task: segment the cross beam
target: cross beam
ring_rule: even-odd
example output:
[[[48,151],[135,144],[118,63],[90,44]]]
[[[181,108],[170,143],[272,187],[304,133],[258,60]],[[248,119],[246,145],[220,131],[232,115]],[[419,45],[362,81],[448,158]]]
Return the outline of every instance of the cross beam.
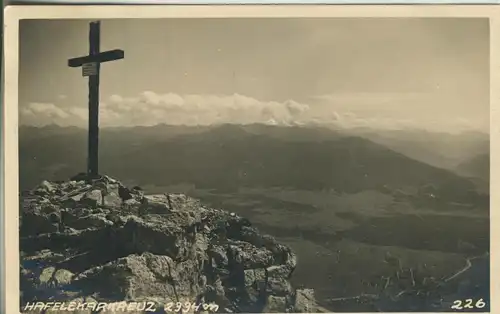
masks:
[[[124,58],[124,51],[119,49],[102,52],[100,52],[100,21],[90,22],[89,39],[89,54],[86,56],[68,59],[68,67],[82,67],[82,76],[88,76],[89,100],[88,145],[87,173],[89,177],[99,177],[98,161],[99,127],[99,86],[100,64],[105,62],[117,60]]]
[[[102,52],[97,55],[91,55],[69,59],[68,64],[69,67],[79,67],[85,64],[90,63],[100,62],[100,63],[117,60],[124,58],[124,50],[115,49],[113,50]]]

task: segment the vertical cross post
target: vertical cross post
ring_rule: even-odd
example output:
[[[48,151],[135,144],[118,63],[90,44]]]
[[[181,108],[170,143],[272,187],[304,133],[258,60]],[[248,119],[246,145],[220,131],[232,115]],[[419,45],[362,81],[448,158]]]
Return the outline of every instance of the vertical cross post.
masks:
[[[89,114],[88,129],[89,127],[88,136],[88,151],[87,172],[90,177],[97,177],[99,173],[98,164],[98,158],[99,152],[98,148],[99,142],[99,86],[100,62],[96,62],[95,67],[96,67],[96,71],[95,75],[91,75],[88,80],[89,96]],[[100,51],[100,21],[90,23],[89,38],[89,56],[94,57],[99,55]]]
[[[88,144],[87,175],[89,179],[96,178],[99,176],[98,158],[99,152],[99,97],[100,69],[101,63],[106,62],[123,59],[125,51],[118,49],[100,52],[100,21],[90,22],[89,39],[89,55],[70,59],[68,59],[68,67],[82,67],[82,76],[88,77],[89,99]]]

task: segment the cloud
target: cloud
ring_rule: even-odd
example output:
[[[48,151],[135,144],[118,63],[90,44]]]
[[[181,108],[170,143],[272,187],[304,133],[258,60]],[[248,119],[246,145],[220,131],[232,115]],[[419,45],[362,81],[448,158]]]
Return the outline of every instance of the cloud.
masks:
[[[385,107],[385,113],[380,108],[382,103],[389,103],[396,98],[400,108],[400,101],[412,102],[426,99],[422,95],[414,94],[397,95],[393,94],[343,94],[319,96],[312,100],[309,105],[292,100],[282,102],[274,101],[263,101],[239,94],[227,95],[181,95],[173,93],[161,94],[150,91],[146,91],[134,97],[124,97],[120,95],[112,95],[100,103],[100,125],[104,127],[117,126],[149,126],[159,124],[182,125],[207,125],[223,123],[245,124],[264,123],[273,125],[314,124],[336,126],[345,128],[366,127],[385,129],[398,129],[411,127],[441,130],[445,128],[475,128],[471,121],[438,115],[424,118],[411,115],[389,114],[397,111],[391,103]],[[72,125],[86,128],[88,116],[88,107],[58,106],[48,103],[31,103],[20,110],[20,120],[22,124],[35,125],[56,124],[64,126]]]
[[[146,91],[135,97],[125,97],[114,94],[100,103],[100,126],[147,126],[161,123],[175,125],[207,125],[219,123],[227,123],[248,124],[255,123],[290,124],[305,119],[311,108],[307,105],[291,100],[283,102],[269,101],[261,101],[254,98],[238,94],[230,95],[181,95],[173,93],[161,94],[150,91]],[[49,103],[31,103],[20,109],[20,123],[31,125],[45,125],[50,124],[83,126],[87,125],[88,111],[87,107],[79,106],[59,106]]]
[[[20,120],[21,124],[36,125],[43,125],[53,123],[63,125],[72,125],[78,117],[73,115],[71,110],[66,110],[51,103],[30,103],[25,107],[20,109]]]
[[[208,125],[216,123],[235,123],[239,124],[262,123],[273,120],[280,124],[289,124],[301,119],[302,115],[311,109],[308,105],[289,100],[284,102],[262,101],[239,94],[229,95],[180,95],[172,93],[160,94],[150,91],[146,91],[136,97],[123,97],[119,95],[112,95],[101,107],[103,111],[101,115],[103,125],[153,125],[161,123],[176,125]]]

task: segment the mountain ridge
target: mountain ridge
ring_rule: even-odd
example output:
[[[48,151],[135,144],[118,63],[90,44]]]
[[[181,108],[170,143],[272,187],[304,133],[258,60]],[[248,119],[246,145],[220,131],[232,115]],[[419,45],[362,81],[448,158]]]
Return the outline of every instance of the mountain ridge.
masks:
[[[121,130],[140,129],[163,128],[196,128],[205,129],[216,128],[222,126],[226,126],[253,127],[286,128],[323,129],[333,131],[341,131],[344,133],[356,135],[373,132],[392,133],[414,133],[437,134],[455,135],[457,136],[465,134],[474,134],[480,137],[489,137],[489,133],[479,130],[472,129],[468,130],[461,130],[457,132],[435,131],[420,128],[410,127],[398,129],[383,129],[367,127],[354,127],[350,128],[331,125],[312,123],[301,123],[286,125],[276,125],[264,123],[250,123],[246,124],[232,123],[225,123],[206,125],[200,125],[174,124],[160,123],[152,125],[122,126],[101,126],[100,129],[105,130]],[[71,129],[86,130],[86,127],[74,126],[64,126],[53,123],[39,126],[31,125],[20,125],[19,129],[50,129],[54,130]]]
[[[298,127],[287,129],[275,127],[225,125],[206,129],[181,128],[178,133],[168,135],[149,128],[140,129],[145,132],[101,130],[101,168],[112,175],[135,180],[142,184],[170,185],[190,182],[201,188],[228,190],[243,186],[252,187],[272,187],[276,186],[318,190],[329,189],[350,193],[368,189],[384,190],[387,186],[397,189],[433,187],[435,194],[454,202],[465,202],[469,197],[473,197],[474,183],[448,170],[426,164],[363,137],[341,134],[324,129]],[[85,168],[86,132],[62,132],[58,137],[53,133],[49,136],[26,129],[20,132],[20,144],[21,172],[23,177],[38,176],[38,181],[49,173],[59,172],[59,176],[66,176]]]

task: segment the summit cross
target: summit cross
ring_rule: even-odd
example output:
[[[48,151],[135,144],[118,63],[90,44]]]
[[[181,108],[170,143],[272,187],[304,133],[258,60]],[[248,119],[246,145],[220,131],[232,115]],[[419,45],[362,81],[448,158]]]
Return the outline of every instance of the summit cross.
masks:
[[[99,138],[99,83],[100,67],[101,63],[111,61],[122,59],[124,58],[124,51],[118,49],[100,52],[100,21],[90,22],[89,37],[89,55],[70,59],[68,59],[68,67],[82,67],[82,76],[88,77],[88,87],[89,91],[88,102],[89,107],[88,126],[88,147],[87,170],[87,175],[93,179],[99,176],[98,152]]]

